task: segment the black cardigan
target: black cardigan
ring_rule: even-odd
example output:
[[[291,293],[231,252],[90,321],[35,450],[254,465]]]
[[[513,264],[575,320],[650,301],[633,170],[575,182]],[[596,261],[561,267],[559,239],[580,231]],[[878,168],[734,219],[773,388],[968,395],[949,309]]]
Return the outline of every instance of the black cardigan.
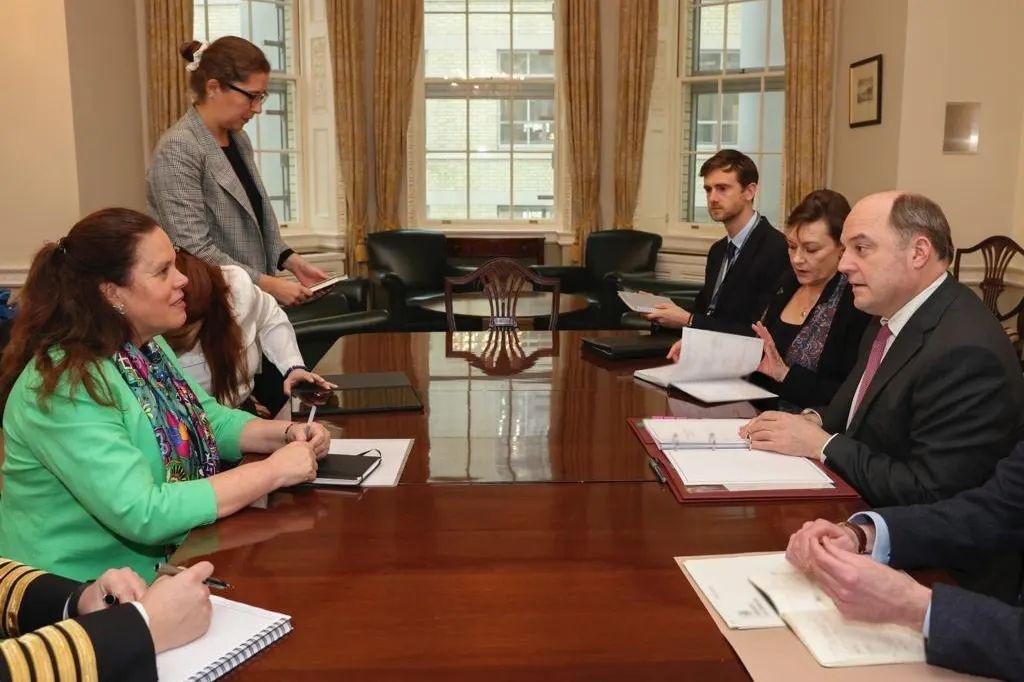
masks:
[[[848,284],[839,301],[815,372],[798,365],[792,365],[782,384],[758,372],[751,376],[754,382],[778,394],[781,399],[802,407],[818,406],[828,404],[857,361],[860,341],[871,316],[855,308],[851,289]],[[783,276],[770,299],[763,318],[763,323],[773,335],[781,322],[781,313],[800,286],[791,269]],[[818,307],[828,300],[842,276],[837,273],[826,286],[815,305],[806,317],[801,329],[812,319]],[[784,358],[788,348],[779,347],[778,352]]]

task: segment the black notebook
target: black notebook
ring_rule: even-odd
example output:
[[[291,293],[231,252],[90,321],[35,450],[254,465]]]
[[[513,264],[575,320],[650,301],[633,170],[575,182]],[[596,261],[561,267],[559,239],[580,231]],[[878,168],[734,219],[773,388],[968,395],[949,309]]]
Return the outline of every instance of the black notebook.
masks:
[[[379,451],[375,451],[356,454],[329,454],[318,462],[317,475],[313,483],[321,485],[358,486],[380,465],[382,457]]]
[[[646,358],[648,357],[665,357],[678,337],[672,334],[653,334],[649,335],[602,337],[583,337],[582,346],[610,359]]]
[[[307,418],[311,405],[317,405],[317,415],[330,415],[396,411],[417,411],[422,409],[422,403],[405,374],[401,372],[384,372],[380,373],[347,374],[323,376],[326,380],[337,385],[336,389],[327,389],[308,383],[299,384],[292,389],[291,410],[294,419]]]

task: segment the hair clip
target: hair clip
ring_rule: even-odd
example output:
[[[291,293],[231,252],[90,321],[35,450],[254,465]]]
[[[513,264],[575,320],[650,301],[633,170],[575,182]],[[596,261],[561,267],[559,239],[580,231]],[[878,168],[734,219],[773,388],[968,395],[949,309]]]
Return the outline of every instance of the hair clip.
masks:
[[[206,50],[209,45],[205,40],[193,53],[192,61],[185,67],[187,71],[193,72],[197,70],[200,64],[202,53]]]

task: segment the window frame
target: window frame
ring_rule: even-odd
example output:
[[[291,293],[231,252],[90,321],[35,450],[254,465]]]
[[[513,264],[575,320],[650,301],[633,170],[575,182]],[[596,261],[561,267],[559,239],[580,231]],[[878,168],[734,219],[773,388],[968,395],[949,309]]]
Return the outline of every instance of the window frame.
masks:
[[[764,100],[765,93],[780,91],[768,84],[781,78],[783,94],[786,65],[770,66],[772,19],[772,11],[775,4],[781,6],[782,0],[679,0],[677,6],[673,84],[673,104],[670,108],[673,133],[673,146],[671,154],[673,199],[667,206],[666,224],[677,229],[687,227],[707,233],[720,231],[720,224],[712,221],[694,220],[694,212],[690,212],[691,219],[684,219],[683,203],[685,198],[693,205],[695,189],[684,191],[683,180],[696,184],[699,168],[692,160],[724,148],[739,149],[758,161],[758,170],[762,170],[764,157],[778,157],[780,169],[784,169],[784,121],[779,151],[765,152],[763,138],[765,109]],[[728,68],[730,52],[727,40],[720,52],[727,63],[717,71],[695,71],[691,76],[687,71],[688,63],[699,61],[698,38],[691,31],[698,8],[722,7],[724,18],[722,34],[728,36],[729,7],[765,1],[767,22],[765,26],[765,66],[753,68]],[[746,149],[723,140],[723,122],[727,125],[720,110],[717,115],[713,149],[700,149],[694,138],[698,125],[707,121],[698,121],[695,104],[690,104],[689,125],[684,125],[685,98],[694,96],[691,86],[710,83],[717,85],[718,103],[720,108],[726,94],[752,92],[760,93],[757,117],[757,149]],[[784,170],[780,174],[778,205],[774,211],[781,221],[784,217],[785,179]],[[728,85],[759,80],[759,90],[728,90]],[[693,173],[683,173],[684,163],[693,163]],[[760,184],[755,208],[759,210],[762,194]]]
[[[295,158],[295,197],[298,207],[293,209],[293,216],[286,219],[274,208],[283,236],[289,239],[309,232],[310,180],[311,170],[305,166],[304,141],[308,121],[305,105],[304,78],[302,64],[305,14],[302,5],[302,0],[235,0],[239,5],[243,4],[248,12],[249,35],[239,36],[253,42],[251,32],[254,4],[271,5],[281,8],[290,5],[291,15],[291,44],[286,49],[288,71],[271,71],[267,92],[279,92],[286,103],[289,88],[293,93],[293,110],[291,116],[295,147],[261,147],[260,142],[260,124],[245,127],[245,131],[252,142],[255,166],[262,172],[261,155],[276,155],[287,154]],[[210,29],[209,8],[211,0],[192,0],[194,12],[200,12],[198,4],[202,3],[205,9],[202,39],[209,41]],[[260,116],[264,116],[269,112],[265,101]],[[268,199],[272,202],[276,196],[267,188]],[[290,203],[293,197],[289,194],[285,201]]]
[[[566,244],[571,237],[568,218],[569,196],[568,170],[560,141],[564,139],[564,99],[562,71],[563,60],[560,44],[560,21],[557,0],[552,1],[552,19],[554,24],[553,71],[555,143],[549,149],[541,145],[523,144],[513,151],[512,145],[501,143],[501,119],[499,110],[495,152],[512,154],[512,160],[550,151],[552,157],[554,184],[550,217],[545,219],[460,218],[456,219],[428,218],[427,208],[426,137],[427,133],[426,116],[427,91],[430,85],[452,87],[451,82],[457,82],[460,93],[476,88],[489,92],[504,93],[506,99],[536,99],[530,83],[545,80],[547,76],[524,75],[518,91],[498,85],[495,78],[426,78],[426,38],[420,56],[415,80],[407,146],[407,182],[406,187],[407,221],[410,226],[438,229],[450,234],[467,234],[497,236],[543,236],[548,240]],[[509,16],[511,24],[516,13],[512,8],[507,11],[483,12]],[[508,52],[515,51],[514,37],[511,31]],[[465,152],[450,150],[454,153],[466,153],[468,164],[473,150],[467,147]],[[510,173],[509,182],[514,191],[514,173]],[[451,97],[469,102],[473,97]],[[463,12],[467,17],[471,13],[466,5]]]

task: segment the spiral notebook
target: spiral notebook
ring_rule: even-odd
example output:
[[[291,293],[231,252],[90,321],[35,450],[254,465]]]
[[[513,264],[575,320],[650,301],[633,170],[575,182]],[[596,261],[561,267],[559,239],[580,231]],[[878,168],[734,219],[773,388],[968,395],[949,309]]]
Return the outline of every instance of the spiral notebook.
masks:
[[[210,627],[206,634],[193,642],[157,655],[158,678],[163,682],[205,682],[218,679],[293,630],[290,616],[211,595],[213,608]]]

